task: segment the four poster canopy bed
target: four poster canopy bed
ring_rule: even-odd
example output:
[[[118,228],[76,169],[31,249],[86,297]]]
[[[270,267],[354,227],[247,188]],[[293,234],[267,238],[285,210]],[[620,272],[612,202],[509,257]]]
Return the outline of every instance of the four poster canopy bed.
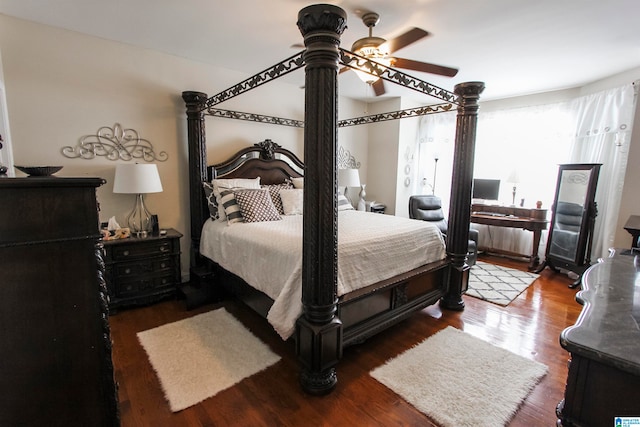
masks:
[[[346,27],[346,13],[337,6],[320,4],[307,7],[299,12],[297,24],[304,38],[306,50],[212,97],[201,92],[187,91],[182,93],[187,107],[190,185],[192,276],[213,277],[211,286],[221,286],[264,316],[284,339],[293,337],[301,367],[300,380],[304,390],[314,395],[331,391],[337,382],[335,368],[346,346],[359,342],[437,301],[445,308],[462,311],[469,267],[466,263],[476,122],[479,96],[485,86],[479,82],[458,84],[453,93],[340,48],[340,36]],[[337,192],[337,127],[372,123],[447,111],[455,105],[458,110],[449,223],[446,245],[440,232],[427,222],[356,211],[349,209]],[[339,64],[362,70],[445,102],[438,105],[338,121],[337,114],[337,77]],[[306,165],[292,152],[269,140],[241,150],[225,162],[207,166],[205,115],[256,121],[280,125],[304,127],[304,146]],[[305,121],[301,121],[217,109],[217,104],[305,66]]]

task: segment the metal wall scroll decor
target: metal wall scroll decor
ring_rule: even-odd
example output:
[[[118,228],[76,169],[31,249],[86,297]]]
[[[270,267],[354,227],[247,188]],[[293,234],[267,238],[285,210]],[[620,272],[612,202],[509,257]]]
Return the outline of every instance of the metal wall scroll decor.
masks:
[[[147,140],[139,137],[138,132],[133,129],[124,129],[119,123],[115,123],[113,128],[105,126],[98,129],[95,135],[86,135],[80,138],[79,144],[75,146],[66,146],[62,148],[62,154],[68,158],[75,158],[92,159],[98,156],[102,156],[110,160],[143,160],[147,162],[158,161],[162,162],[168,160],[168,154],[164,151],[156,153],[151,143]]]
[[[345,149],[341,146],[339,146],[338,151],[337,159],[338,169],[359,169],[361,165],[350,152],[350,151]]]

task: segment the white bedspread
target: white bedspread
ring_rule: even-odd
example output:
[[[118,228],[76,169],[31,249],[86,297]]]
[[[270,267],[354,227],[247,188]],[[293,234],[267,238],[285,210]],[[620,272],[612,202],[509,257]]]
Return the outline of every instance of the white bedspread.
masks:
[[[302,312],[301,288],[302,278],[302,215],[283,217],[282,221],[250,223],[236,223],[228,226],[226,222],[207,220],[203,228],[200,249],[201,253],[273,299],[274,303],[268,314],[267,319],[283,339],[290,337],[295,329],[295,322]],[[365,212],[349,210],[339,212],[338,225],[338,296],[389,278],[425,264],[446,258],[443,238],[438,228],[428,222]]]

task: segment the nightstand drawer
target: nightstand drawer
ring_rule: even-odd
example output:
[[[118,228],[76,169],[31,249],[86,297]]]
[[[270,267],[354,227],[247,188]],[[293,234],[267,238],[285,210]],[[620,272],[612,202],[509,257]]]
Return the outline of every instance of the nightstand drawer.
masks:
[[[135,262],[126,262],[115,264],[113,266],[114,273],[119,280],[127,280],[127,278],[143,275],[147,275],[167,271],[173,271],[175,267],[175,260],[167,257],[160,257],[162,258],[150,259],[145,259]]]
[[[141,278],[130,280],[121,280],[117,282],[117,294],[121,297],[134,297],[146,296],[153,293],[165,292],[169,289],[174,290],[176,285],[175,278],[171,273],[156,277],[150,277],[148,276]]]
[[[163,241],[154,241],[143,245],[139,244],[135,245],[123,245],[112,248],[112,257],[113,261],[126,261],[124,260],[140,257],[144,257],[152,255],[165,254],[171,253],[172,249],[172,241],[168,240]]]

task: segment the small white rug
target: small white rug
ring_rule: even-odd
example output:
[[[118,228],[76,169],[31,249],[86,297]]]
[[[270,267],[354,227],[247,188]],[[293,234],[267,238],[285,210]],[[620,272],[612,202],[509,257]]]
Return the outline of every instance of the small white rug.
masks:
[[[372,371],[371,375],[443,427],[495,427],[505,425],[513,416],[522,402],[547,371],[547,366],[530,360],[488,343],[450,326]]]
[[[518,296],[538,278],[539,274],[532,273],[479,261],[477,261],[475,265],[470,268],[469,287],[466,293],[467,295],[482,299],[502,306],[506,306]]]
[[[281,359],[223,308],[138,333],[138,338],[158,376],[172,412],[176,412],[198,403],[203,400],[278,362]]]

